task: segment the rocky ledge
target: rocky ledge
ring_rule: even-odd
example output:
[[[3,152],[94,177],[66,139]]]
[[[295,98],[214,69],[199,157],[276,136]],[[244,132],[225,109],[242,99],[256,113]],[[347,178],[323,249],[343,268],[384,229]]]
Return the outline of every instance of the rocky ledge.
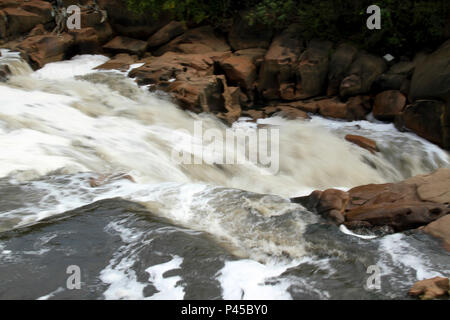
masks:
[[[315,190],[308,196],[292,198],[292,202],[299,203],[308,209],[339,225],[343,224],[350,229],[370,229],[382,227],[392,232],[396,232],[419,228],[423,231],[442,240],[443,247],[450,252],[450,169],[444,168],[427,175],[416,176],[398,183],[374,184],[359,186],[346,191],[335,189],[330,189],[323,191]]]

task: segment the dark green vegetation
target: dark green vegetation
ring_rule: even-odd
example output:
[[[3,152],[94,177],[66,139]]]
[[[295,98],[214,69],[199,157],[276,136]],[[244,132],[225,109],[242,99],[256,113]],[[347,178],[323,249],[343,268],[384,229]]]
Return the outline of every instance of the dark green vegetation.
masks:
[[[304,27],[304,38],[310,38],[317,37],[337,41],[344,39],[353,41],[361,47],[372,51],[409,53],[425,47],[434,47],[440,44],[444,38],[448,37],[448,28],[450,13],[450,6],[447,0],[341,0],[182,0],[126,0],[130,8],[145,15],[151,14],[153,18],[158,18],[161,14],[170,15],[175,19],[198,23],[210,23],[216,26],[220,26],[238,11],[245,10],[249,25],[261,24],[270,26],[276,29],[280,29],[293,22],[301,23]],[[381,9],[381,30],[367,30],[366,21],[369,16],[366,12],[367,7],[373,4],[378,5]]]

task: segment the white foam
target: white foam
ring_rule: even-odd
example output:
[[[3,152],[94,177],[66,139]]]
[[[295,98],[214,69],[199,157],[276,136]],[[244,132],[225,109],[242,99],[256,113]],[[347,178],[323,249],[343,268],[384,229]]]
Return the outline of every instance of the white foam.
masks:
[[[219,271],[217,278],[221,285],[223,298],[227,300],[291,300],[292,296],[287,291],[291,283],[286,280],[274,280],[289,268],[295,266],[295,262],[288,264],[262,264],[253,260],[243,259],[245,260],[229,261],[225,262],[225,266]]]
[[[345,234],[357,237],[364,239],[373,239],[378,237],[376,236],[364,235],[360,235],[355,233],[348,229],[345,225],[341,224],[339,227],[339,230]]]
[[[184,259],[178,256],[174,256],[173,259],[167,262],[147,268],[146,270],[149,274],[149,280],[155,287],[159,292],[147,298],[153,300],[180,300],[184,298],[184,288],[177,283],[183,279],[180,276],[164,277],[164,273],[171,270],[179,269]]]
[[[382,262],[383,270],[386,273],[392,273],[391,269],[388,265],[392,263],[395,266],[401,268],[405,273],[409,269],[413,269],[415,274],[410,274],[418,280],[426,279],[438,276],[443,276],[441,272],[450,273],[450,270],[442,270],[438,271],[433,269],[425,255],[424,255],[414,248],[408,243],[405,235],[400,233],[384,236],[380,241],[380,249],[383,255],[387,255],[389,259]]]
[[[79,55],[74,57],[70,60],[46,64],[44,67],[36,71],[33,76],[39,79],[51,79],[49,80],[67,79],[87,74],[92,72],[94,68],[108,61],[110,59],[102,55]]]
[[[35,300],[47,300],[53,297],[57,294],[64,291],[65,289],[62,287],[60,287],[46,295],[40,297]]]

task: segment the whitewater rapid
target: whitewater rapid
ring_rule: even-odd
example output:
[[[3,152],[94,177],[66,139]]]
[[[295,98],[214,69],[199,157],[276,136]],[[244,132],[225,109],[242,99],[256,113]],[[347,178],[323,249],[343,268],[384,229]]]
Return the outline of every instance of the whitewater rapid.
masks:
[[[268,126],[279,129],[279,172],[273,175],[261,175],[261,167],[249,162],[239,165],[188,165],[174,163],[171,150],[181,141],[175,132],[181,129],[193,133],[195,121],[202,121],[204,127],[225,131],[228,127],[212,115],[184,112],[162,94],[148,92],[147,87],[140,87],[123,72],[94,70],[96,66],[106,62],[108,58],[96,55],[78,56],[69,61],[48,64],[34,73],[16,54],[3,50],[0,63],[8,63],[14,75],[7,82],[0,84],[0,181],[9,199],[4,199],[0,208],[0,231],[31,225],[43,219],[102,200],[118,197],[143,204],[152,213],[191,230],[210,234],[239,260],[227,261],[216,277],[223,290],[223,297],[232,299],[291,298],[288,288],[293,282],[284,279],[273,285],[266,284],[267,279],[278,277],[291,268],[306,263],[315,264],[330,274],[334,272],[325,259],[312,259],[304,235],[307,226],[317,222],[317,218],[299,205],[290,203],[289,197],[307,194],[313,190],[333,187],[347,189],[361,184],[397,181],[450,165],[448,153],[412,133],[398,132],[393,125],[366,121],[344,122],[313,116],[311,120],[288,120],[278,117],[251,122],[241,118],[231,129],[256,131]],[[100,274],[100,279],[110,287],[103,293],[106,298],[143,298],[143,286],[131,269],[136,260],[135,244],[144,234],[128,234],[126,228],[111,222],[106,229],[120,234],[125,244]],[[162,276],[167,271],[181,268],[184,258],[174,253],[168,261],[146,269],[150,280],[159,291],[153,298],[184,298],[185,290],[177,284],[181,279],[176,276],[166,278]],[[373,154],[346,141],[344,137],[348,133],[359,134],[376,140],[381,153]],[[89,185],[89,178],[126,173],[135,181],[117,180],[94,188]],[[313,284],[300,281],[302,287],[315,292],[319,298],[330,298],[328,292],[316,290]],[[381,244],[391,255],[398,254],[390,249],[391,241],[402,242],[401,238],[386,238]],[[40,298],[47,299],[61,291],[55,290]],[[12,254],[5,249],[3,253],[5,257]],[[423,262],[416,262],[423,270]]]

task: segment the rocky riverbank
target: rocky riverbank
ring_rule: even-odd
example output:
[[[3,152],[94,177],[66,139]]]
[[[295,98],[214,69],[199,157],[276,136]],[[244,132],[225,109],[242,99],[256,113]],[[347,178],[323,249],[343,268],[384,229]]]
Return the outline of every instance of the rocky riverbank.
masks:
[[[188,25],[163,17],[151,23],[129,11],[122,1],[61,1],[64,7],[78,3],[81,9],[81,30],[58,29],[58,9],[49,1],[7,1],[0,3],[0,34],[4,47],[19,50],[35,69],[49,63],[69,58],[75,54],[98,53],[109,55],[112,59],[99,68],[124,70],[134,63],[144,63],[129,74],[141,84],[150,85],[150,90],[162,90],[168,92],[182,108],[195,112],[212,112],[229,124],[242,116],[254,119],[269,117],[277,113],[289,118],[307,118],[309,113],[351,121],[365,119],[371,112],[376,119],[395,123],[399,130],[409,130],[446,149],[450,148],[449,120],[450,70],[450,41],[431,51],[418,52],[415,57],[381,57],[365,52],[349,42],[336,43],[315,39],[307,41],[301,38],[300,25],[293,24],[278,33],[255,26],[250,26],[239,15],[226,27],[219,29],[206,25]]]

